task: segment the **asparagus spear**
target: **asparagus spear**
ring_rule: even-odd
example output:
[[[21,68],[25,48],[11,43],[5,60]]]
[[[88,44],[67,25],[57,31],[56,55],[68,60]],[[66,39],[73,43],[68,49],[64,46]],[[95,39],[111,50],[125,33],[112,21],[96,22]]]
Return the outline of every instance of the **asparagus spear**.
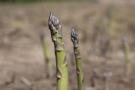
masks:
[[[47,72],[46,77],[46,78],[50,78],[52,75],[51,71],[52,65],[50,58],[50,52],[49,52],[47,39],[45,39],[45,35],[42,33],[40,33],[40,39],[42,46],[44,56],[45,62],[45,71]]]
[[[72,28],[71,36],[71,40],[73,43],[74,51],[76,66],[76,70],[77,78],[78,90],[84,90],[84,76],[81,63],[81,60],[79,48],[79,41],[78,34],[76,33],[74,28]]]
[[[68,71],[67,62],[65,57],[64,42],[62,32],[62,28],[59,20],[58,17],[54,16],[51,12],[49,18],[48,22],[48,24],[51,34],[52,40],[54,44],[55,51],[56,61],[56,65],[57,81],[57,90],[68,90]]]
[[[126,76],[127,78],[130,72],[130,57],[129,59],[130,50],[127,38],[123,38],[123,48],[124,54],[125,64],[125,68],[126,72],[125,70]]]

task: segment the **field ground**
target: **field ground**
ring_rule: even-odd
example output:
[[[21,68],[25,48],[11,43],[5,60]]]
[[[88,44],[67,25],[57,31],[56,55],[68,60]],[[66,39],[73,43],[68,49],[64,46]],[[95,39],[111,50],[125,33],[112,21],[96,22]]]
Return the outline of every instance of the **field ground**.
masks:
[[[7,4],[3,5],[0,5],[0,74],[0,90],[55,90],[56,85],[55,78],[55,61],[53,49],[53,44],[51,41],[50,33],[47,24],[49,13],[51,11],[60,18],[63,26],[63,32],[64,36],[66,53],[69,66],[70,78],[70,85],[69,90],[77,90],[76,87],[75,71],[73,63],[74,58],[73,55],[72,44],[70,40],[70,30],[72,26],[76,27],[79,33],[80,39],[80,47],[82,59],[83,67],[85,75],[85,84],[86,90],[135,90],[135,39],[135,11],[134,13],[135,5],[111,5],[111,6],[103,4],[77,3],[43,3],[41,4],[11,5]],[[39,34],[44,33],[49,45],[49,49],[51,53],[51,61],[53,64],[52,71],[54,75],[50,78],[46,78],[45,64],[40,41]],[[130,48],[129,57],[130,63],[128,67],[124,60],[124,55],[122,41],[123,37],[127,38],[128,43]]]

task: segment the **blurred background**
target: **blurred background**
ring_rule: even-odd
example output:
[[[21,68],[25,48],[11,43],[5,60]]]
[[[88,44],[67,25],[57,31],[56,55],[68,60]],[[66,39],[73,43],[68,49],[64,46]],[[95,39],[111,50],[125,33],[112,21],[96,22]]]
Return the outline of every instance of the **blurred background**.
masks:
[[[55,65],[55,58],[53,44],[51,40],[51,36],[48,27],[48,19],[50,11],[54,13],[54,15],[58,16],[62,24],[62,26],[65,44],[66,55],[68,63],[70,78],[69,82],[70,82],[69,90],[77,90],[75,69],[73,47],[70,38],[71,27],[75,27],[79,33],[80,43],[80,50],[82,59],[83,71],[84,69],[85,86],[86,90],[135,90],[135,26],[135,0],[0,0],[0,90],[56,90]],[[43,42],[45,42],[45,50],[45,54],[43,49],[44,45]],[[46,61],[49,59],[49,66]]]

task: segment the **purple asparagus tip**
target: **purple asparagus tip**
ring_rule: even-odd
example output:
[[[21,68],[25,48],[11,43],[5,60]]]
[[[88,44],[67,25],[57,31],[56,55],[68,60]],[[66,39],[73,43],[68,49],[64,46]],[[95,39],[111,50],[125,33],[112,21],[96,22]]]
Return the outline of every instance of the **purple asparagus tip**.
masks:
[[[60,22],[58,18],[59,17],[54,16],[51,11],[49,17],[48,21],[48,25],[50,29],[54,29],[53,28],[57,29],[57,30],[61,28]]]
[[[71,39],[75,47],[76,46],[77,46],[79,42],[78,34],[75,30],[75,28],[72,28],[71,31]]]

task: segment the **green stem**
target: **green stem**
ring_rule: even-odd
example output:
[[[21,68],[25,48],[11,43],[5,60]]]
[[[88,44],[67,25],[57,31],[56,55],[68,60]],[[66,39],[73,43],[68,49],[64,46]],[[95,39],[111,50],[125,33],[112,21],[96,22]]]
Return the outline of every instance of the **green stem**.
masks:
[[[58,18],[57,17],[52,15],[52,14],[51,12],[48,22],[49,28],[51,32],[52,41],[53,41],[55,49],[56,62],[56,66],[57,80],[57,90],[68,90],[68,70],[67,63],[65,55],[64,46],[63,36],[61,30],[61,25]]]
[[[74,52],[76,65],[76,69],[77,81],[78,86],[77,84],[78,87],[78,90],[84,90],[84,76],[81,62],[81,58],[80,54],[79,45],[78,46],[79,42],[78,35],[74,30],[74,29],[73,27],[71,34],[71,39],[73,43],[74,48]]]
[[[113,33],[114,29],[113,31],[113,25],[112,27],[113,23],[116,23],[114,22],[113,11],[113,5],[109,5],[106,12],[107,24],[105,28],[105,30],[108,32],[106,33],[110,35],[108,36],[112,36],[114,32]]]
[[[45,64],[45,70],[47,74],[46,75],[47,79],[48,78],[52,76],[51,71],[52,65],[50,60],[50,56],[48,46],[48,42],[45,40],[44,35],[40,34],[40,38],[42,46],[44,56]]]
[[[129,69],[130,65],[130,61],[129,56],[130,51],[128,43],[126,38],[124,38],[123,43],[124,49],[124,53],[125,65],[126,72],[126,76],[128,76],[130,72],[129,70],[130,68]]]

